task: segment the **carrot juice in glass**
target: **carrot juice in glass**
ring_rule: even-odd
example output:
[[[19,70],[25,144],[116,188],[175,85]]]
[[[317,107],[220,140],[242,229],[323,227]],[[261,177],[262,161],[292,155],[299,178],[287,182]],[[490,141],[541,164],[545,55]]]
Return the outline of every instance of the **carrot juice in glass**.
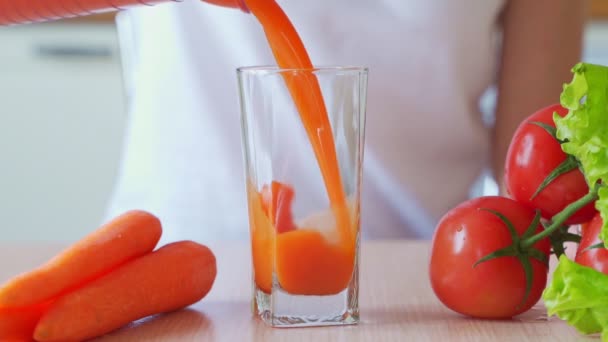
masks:
[[[279,327],[354,324],[359,321],[358,292],[359,225],[367,82],[367,69],[358,67],[338,67],[290,69],[275,67],[245,67],[238,70],[246,176],[253,270],[253,311],[268,324]]]

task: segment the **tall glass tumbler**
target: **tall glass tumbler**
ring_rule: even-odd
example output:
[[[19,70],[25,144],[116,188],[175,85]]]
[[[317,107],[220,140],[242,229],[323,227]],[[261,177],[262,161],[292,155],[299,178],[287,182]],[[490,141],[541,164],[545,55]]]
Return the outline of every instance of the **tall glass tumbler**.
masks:
[[[281,327],[356,324],[359,320],[358,292],[359,270],[359,227],[362,167],[364,146],[367,79],[367,69],[356,67],[334,67],[310,69],[282,69],[271,67],[247,67],[238,69],[243,141],[250,227],[253,271],[253,312],[271,326]]]

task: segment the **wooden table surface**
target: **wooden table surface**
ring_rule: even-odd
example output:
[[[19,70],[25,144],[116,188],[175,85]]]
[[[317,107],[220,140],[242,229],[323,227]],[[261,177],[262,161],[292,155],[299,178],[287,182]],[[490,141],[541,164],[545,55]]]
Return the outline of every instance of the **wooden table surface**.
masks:
[[[250,266],[249,249],[246,244],[210,244],[218,259],[218,277],[210,294],[200,302],[188,309],[143,320],[97,340],[102,342],[207,341],[376,341],[591,341],[595,339],[578,335],[576,331],[554,317],[548,320],[543,315],[544,309],[539,305],[520,318],[508,321],[476,320],[462,317],[446,309],[435,297],[430,287],[427,271],[429,244],[421,242],[396,241],[392,242],[368,242],[363,244],[361,271],[361,291],[360,300],[362,321],[358,326],[338,327],[274,329],[266,326],[252,316],[250,307]],[[0,245],[0,281],[4,281],[13,275],[38,265],[60,250],[64,246],[33,244]]]

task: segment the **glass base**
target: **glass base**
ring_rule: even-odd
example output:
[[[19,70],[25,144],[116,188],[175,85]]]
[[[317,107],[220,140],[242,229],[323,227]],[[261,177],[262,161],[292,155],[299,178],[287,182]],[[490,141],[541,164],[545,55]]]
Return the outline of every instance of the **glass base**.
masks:
[[[348,325],[359,323],[358,288],[355,280],[346,290],[334,295],[316,296],[292,295],[279,288],[275,288],[272,295],[264,292],[256,286],[254,290],[253,310],[255,314],[270,326],[283,328],[292,327],[302,327]]]

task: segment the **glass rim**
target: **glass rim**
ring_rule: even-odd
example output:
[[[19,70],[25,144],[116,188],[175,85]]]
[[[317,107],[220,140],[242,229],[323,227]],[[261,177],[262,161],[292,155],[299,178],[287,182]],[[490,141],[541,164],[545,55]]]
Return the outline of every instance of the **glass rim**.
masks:
[[[310,68],[282,68],[277,66],[267,65],[262,65],[258,66],[243,66],[236,69],[238,74],[259,75],[306,72],[320,73],[359,74],[368,74],[368,67],[360,66],[352,66],[348,65],[342,66],[339,65],[317,66]]]

